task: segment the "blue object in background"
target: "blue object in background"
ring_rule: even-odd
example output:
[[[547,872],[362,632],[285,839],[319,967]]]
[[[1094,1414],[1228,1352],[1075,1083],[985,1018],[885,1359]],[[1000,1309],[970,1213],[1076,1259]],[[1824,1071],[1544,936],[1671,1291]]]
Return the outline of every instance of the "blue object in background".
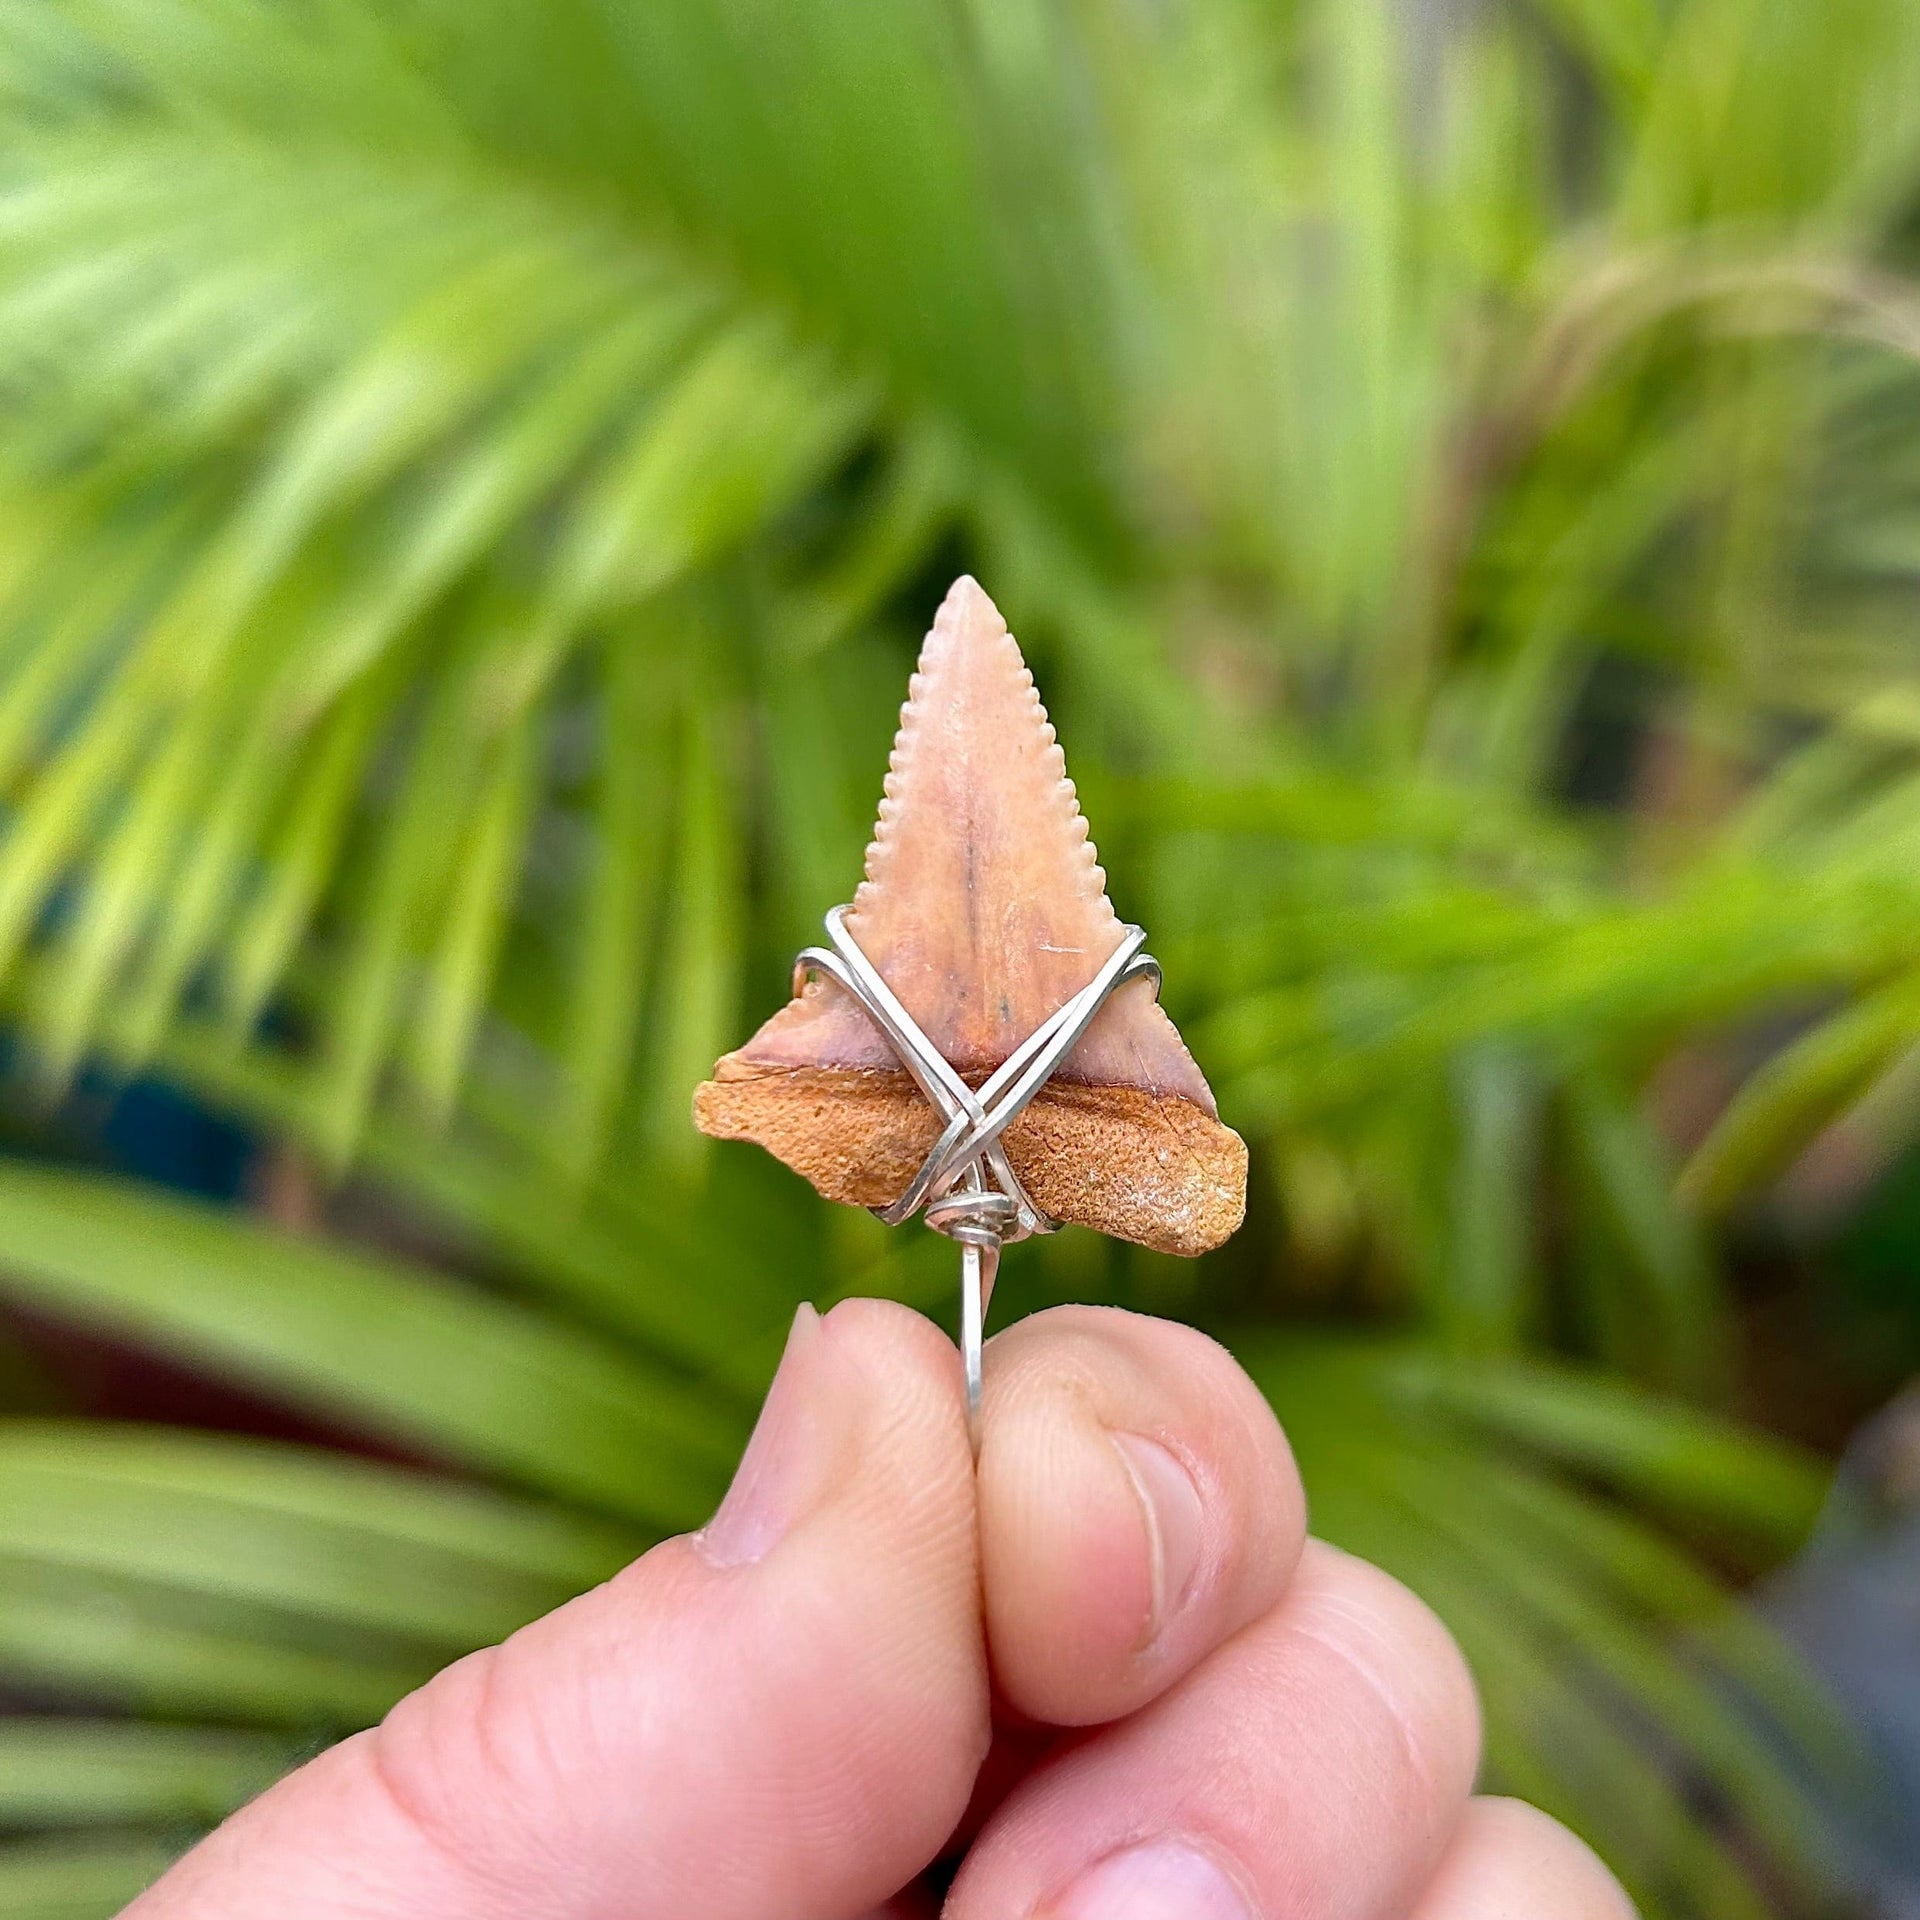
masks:
[[[1911,1387],[1858,1435],[1842,1462],[1826,1512],[1807,1551],[1771,1585],[1763,1609],[1778,1628],[1796,1644],[1868,1735],[1885,1766],[1893,1788],[1884,1818],[1855,1831],[1861,1873],[1884,1920],[1920,1920],[1920,1390]]]
[[[101,1157],[120,1172],[229,1204],[242,1196],[257,1146],[254,1136],[210,1112],[166,1083],[142,1079],[113,1091],[84,1085],[77,1099],[82,1106],[105,1097],[108,1103],[97,1133]]]

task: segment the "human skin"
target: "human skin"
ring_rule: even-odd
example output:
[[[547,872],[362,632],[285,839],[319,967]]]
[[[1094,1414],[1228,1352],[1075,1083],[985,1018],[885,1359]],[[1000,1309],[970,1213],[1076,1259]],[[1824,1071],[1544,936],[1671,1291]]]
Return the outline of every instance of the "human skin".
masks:
[[[951,1920],[1625,1920],[1630,1903],[1583,1844],[1533,1809],[1473,1795],[1480,1720],[1465,1663],[1423,1604],[1378,1570],[1306,1538],[1303,1493],[1279,1423],[1227,1352],[1188,1328],[1103,1309],[1063,1308],[1025,1320],[992,1343],[977,1477],[952,1345],[903,1307],[852,1300],[822,1319],[804,1308],[733,1488],[706,1530],[658,1546],[606,1584],[454,1667],[235,1815],[125,1911],[134,1920],[922,1920],[940,1910]],[[922,1876],[957,1862],[942,1909]]]

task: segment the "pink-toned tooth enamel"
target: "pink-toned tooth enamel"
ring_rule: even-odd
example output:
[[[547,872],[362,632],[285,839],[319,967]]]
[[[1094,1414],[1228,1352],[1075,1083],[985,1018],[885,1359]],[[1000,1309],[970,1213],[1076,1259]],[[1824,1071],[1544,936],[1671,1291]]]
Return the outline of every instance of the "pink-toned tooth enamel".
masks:
[[[951,589],[926,640],[902,715],[864,878],[848,912],[847,928],[934,1044],[964,1074],[988,1072],[1089,980],[1123,937],[1063,757],[1016,642],[986,592],[965,575]],[[1116,992],[1059,1071],[1059,1081],[1178,1095],[1216,1117],[1212,1093],[1177,1032],[1142,981]],[[832,983],[821,979],[770,1019],[734,1057],[754,1066],[892,1068],[898,1061],[865,1013]]]

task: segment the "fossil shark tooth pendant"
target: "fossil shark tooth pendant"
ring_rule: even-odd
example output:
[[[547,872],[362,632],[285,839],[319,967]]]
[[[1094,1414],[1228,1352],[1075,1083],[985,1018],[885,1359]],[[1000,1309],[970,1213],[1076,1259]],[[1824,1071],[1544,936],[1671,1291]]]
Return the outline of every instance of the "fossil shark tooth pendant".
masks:
[[[850,904],[827,919],[836,951],[809,950],[795,995],[695,1093],[695,1121],[709,1135],[758,1142],[832,1199],[898,1216],[900,1206],[927,1203],[929,1222],[966,1243],[997,1241],[1071,1221],[1172,1254],[1197,1255],[1225,1241],[1244,1216],[1247,1153],[1156,997],[1158,970],[1114,912],[1060,749],[1015,640],[984,590],[963,576],[940,607],[908,690],[863,879]]]
[[[1124,937],[1057,741],[1015,640],[984,590],[963,576],[939,610],[908,691],[863,878],[844,925],[932,1045],[975,1086],[1096,973]],[[1006,1155],[1035,1201],[1049,1215],[1174,1254],[1196,1255],[1225,1241],[1244,1215],[1246,1147],[1220,1120],[1208,1085],[1145,980],[1121,985],[1005,1137]],[[897,1200],[941,1132],[941,1121],[865,1009],[833,980],[814,977],[742,1047],[722,1058],[695,1098],[696,1123],[716,1137],[757,1141],[836,1201],[880,1207]]]

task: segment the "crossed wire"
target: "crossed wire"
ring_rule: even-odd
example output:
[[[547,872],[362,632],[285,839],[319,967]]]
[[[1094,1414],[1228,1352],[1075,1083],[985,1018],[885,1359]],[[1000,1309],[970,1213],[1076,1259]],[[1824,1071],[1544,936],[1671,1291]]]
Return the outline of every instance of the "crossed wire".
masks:
[[[1110,996],[1130,979],[1149,979],[1157,999],[1161,978],[1159,963],[1142,951],[1146,935],[1138,925],[1124,925],[1120,943],[1089,982],[1044,1021],[977,1090],[971,1089],[924,1033],[846,929],[844,904],[824,917],[830,947],[808,947],[796,958],[794,980],[796,994],[810,973],[824,974],[852,996],[873,1021],[945,1125],[911,1181],[894,1203],[873,1210],[886,1224],[901,1224],[924,1206],[929,1227],[959,1242],[963,1250],[963,1353],[966,1363],[969,1412],[977,1442],[983,1324],[1001,1245],[1059,1226],[1028,1194],[1006,1155],[1002,1136],[1060,1067]]]

